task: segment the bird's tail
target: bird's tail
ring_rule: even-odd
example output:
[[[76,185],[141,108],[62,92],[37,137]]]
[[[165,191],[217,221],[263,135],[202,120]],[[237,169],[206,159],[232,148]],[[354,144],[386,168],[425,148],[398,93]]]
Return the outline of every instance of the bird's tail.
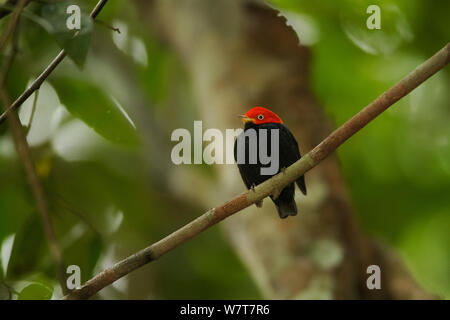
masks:
[[[297,207],[295,202],[293,198],[292,200],[288,202],[284,201],[279,202],[276,206],[280,218],[284,219],[288,217],[289,216],[293,216],[297,215]]]

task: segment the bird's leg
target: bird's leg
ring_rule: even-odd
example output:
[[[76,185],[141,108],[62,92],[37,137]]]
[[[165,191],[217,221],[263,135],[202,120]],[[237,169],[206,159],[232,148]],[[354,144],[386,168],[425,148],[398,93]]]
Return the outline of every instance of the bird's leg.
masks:
[[[278,198],[281,192],[281,190],[279,190],[278,188],[274,190],[272,194],[272,199],[274,200]]]
[[[255,202],[255,205],[259,208],[261,208],[263,204],[263,200],[258,200],[260,201]],[[254,192],[256,192],[255,189],[256,185],[254,184],[252,184],[250,190]]]

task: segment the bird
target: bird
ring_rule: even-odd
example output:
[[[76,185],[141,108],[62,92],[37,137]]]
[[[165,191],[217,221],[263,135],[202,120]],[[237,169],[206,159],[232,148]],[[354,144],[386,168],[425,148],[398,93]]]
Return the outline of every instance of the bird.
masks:
[[[245,114],[239,116],[245,124],[244,130],[238,136],[234,144],[234,158],[237,163],[240,174],[244,183],[249,190],[260,184],[286,168],[301,158],[298,144],[294,136],[286,126],[278,115],[266,108],[258,106],[251,109]],[[271,195],[271,198],[275,205],[280,218],[284,219],[288,217],[297,215],[297,207],[294,199],[295,185],[296,184],[292,183],[287,186],[277,195]],[[267,134],[265,140],[267,144],[266,154],[273,158],[272,150],[271,135],[275,129],[278,129],[278,169],[272,174],[262,174],[261,169],[269,167],[266,160],[261,159],[260,154],[260,149],[261,129],[266,129]],[[302,193],[306,196],[307,192],[304,175],[303,175],[295,181]],[[256,163],[251,163],[249,153],[252,149],[257,151],[257,159]],[[248,138],[250,129],[256,130],[256,140],[252,140]],[[244,152],[245,157],[238,161],[238,152]],[[257,208],[262,206],[262,201],[256,203]],[[239,143],[240,138],[245,140]],[[273,148],[275,153],[277,148]],[[251,143],[256,144],[252,146]]]

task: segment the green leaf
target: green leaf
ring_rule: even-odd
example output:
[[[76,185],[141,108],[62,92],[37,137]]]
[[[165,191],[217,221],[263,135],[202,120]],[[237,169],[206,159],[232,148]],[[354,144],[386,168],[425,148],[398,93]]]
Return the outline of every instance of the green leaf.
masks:
[[[0,300],[10,300],[11,298],[11,293],[9,287],[7,287],[1,280],[0,282]]]
[[[46,21],[46,20],[35,14],[30,10],[26,9],[28,8],[23,8],[21,12],[21,17],[24,17],[30,20],[39,25],[43,28],[48,32],[51,32],[53,28],[51,24]],[[15,5],[5,4],[0,4],[0,8],[3,10],[13,12],[15,8]]]
[[[50,287],[46,285],[44,285],[40,283],[33,283],[24,288],[19,294],[18,296],[18,300],[49,300],[52,296],[53,292],[53,288]]]
[[[16,59],[12,65],[11,65],[7,75],[7,78],[4,84],[10,97],[13,98],[18,97],[26,88],[27,83],[29,79],[29,76],[26,71],[24,67],[21,63],[22,63],[22,59]],[[0,128],[0,136],[6,132],[10,131],[7,125],[2,125]],[[3,112],[4,106],[2,101],[0,101],[0,111]]]
[[[67,265],[77,265],[82,270],[81,274],[82,282],[89,280],[94,274],[94,269],[100,257],[103,247],[103,243],[101,237],[97,234],[89,230],[76,242],[65,250],[64,255]]]
[[[64,77],[53,78],[52,84],[58,93],[60,100],[71,114],[79,118],[103,137],[113,142],[128,145],[135,145],[137,142],[137,136],[134,126],[125,114],[113,100],[110,96],[106,95],[100,88],[82,80]]]
[[[10,258],[7,277],[17,279],[35,270],[39,263],[45,255],[46,246],[45,245],[45,236],[43,231],[43,227],[40,216],[37,212],[32,212],[21,228],[16,234],[16,235]]]
[[[78,67],[82,68],[86,59],[89,48],[91,38],[93,29],[93,21],[90,16],[82,12],[80,17],[81,25],[80,30],[70,30],[67,26],[67,21],[71,15],[66,12],[68,6],[73,5],[73,1],[65,1],[61,3],[47,4],[42,6],[41,16],[51,25],[51,28],[45,28],[55,39],[58,44],[65,50],[67,54],[75,63]]]
[[[22,169],[17,163],[13,163],[9,160],[5,160],[0,157],[0,240],[1,244],[7,236],[17,233],[27,217],[28,214],[33,210],[27,198],[29,191],[24,186]]]

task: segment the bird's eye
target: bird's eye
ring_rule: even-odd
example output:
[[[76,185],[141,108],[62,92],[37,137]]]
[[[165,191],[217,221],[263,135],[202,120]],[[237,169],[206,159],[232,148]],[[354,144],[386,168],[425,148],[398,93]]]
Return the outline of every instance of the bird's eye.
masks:
[[[264,118],[265,117],[261,114],[260,114],[257,116],[258,120],[263,120]]]

